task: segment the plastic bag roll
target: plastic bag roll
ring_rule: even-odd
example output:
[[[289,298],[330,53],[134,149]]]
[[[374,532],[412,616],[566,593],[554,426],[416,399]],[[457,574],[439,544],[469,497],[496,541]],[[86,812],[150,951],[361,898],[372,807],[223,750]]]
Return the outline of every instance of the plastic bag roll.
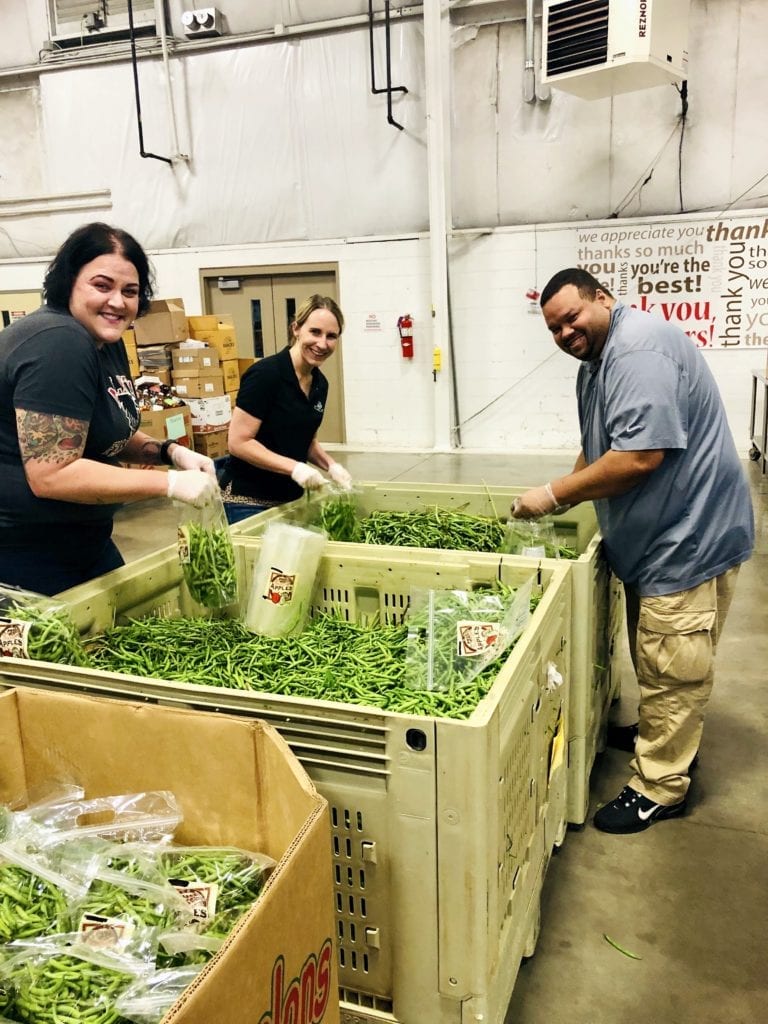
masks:
[[[273,523],[265,531],[259,556],[254,571],[245,621],[246,628],[253,632],[270,636],[287,636],[301,632],[307,621],[320,560],[326,543],[325,534],[282,523]]]

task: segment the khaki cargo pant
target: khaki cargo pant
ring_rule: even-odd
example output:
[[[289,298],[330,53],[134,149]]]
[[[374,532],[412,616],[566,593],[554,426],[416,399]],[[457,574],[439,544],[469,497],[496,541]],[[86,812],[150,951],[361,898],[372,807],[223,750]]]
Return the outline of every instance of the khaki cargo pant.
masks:
[[[625,585],[629,646],[640,690],[639,733],[631,766],[634,774],[627,784],[656,803],[670,805],[684,800],[690,783],[688,769],[700,745],[704,712],[713,686],[715,650],[731,603],[739,565],[692,589],[662,596],[642,597]]]

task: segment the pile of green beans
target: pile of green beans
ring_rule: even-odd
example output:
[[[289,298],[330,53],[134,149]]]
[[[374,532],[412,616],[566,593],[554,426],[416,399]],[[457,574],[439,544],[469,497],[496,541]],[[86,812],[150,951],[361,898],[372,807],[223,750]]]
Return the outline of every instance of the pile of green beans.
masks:
[[[112,629],[94,640],[90,652],[98,669],[186,683],[349,703],[409,714],[468,719],[495,680],[499,665],[490,665],[467,687],[446,692],[417,691],[405,685],[407,628],[404,624],[375,627],[349,622],[336,615],[319,615],[301,635],[277,639],[250,633],[239,621],[227,620],[150,618]]]
[[[15,988],[13,1011],[15,1019],[26,1024],[129,1024],[114,1008],[115,999],[133,980],[133,976],[66,953],[49,957],[40,963],[26,964]]]
[[[192,522],[185,525],[184,530],[189,544],[189,560],[183,563],[184,576],[191,595],[198,603],[208,608],[220,608],[232,603],[237,599],[237,578],[234,552],[229,528],[209,528]]]
[[[216,910],[213,918],[202,930],[203,934],[224,939],[237,921],[259,897],[267,875],[263,865],[244,854],[233,851],[175,849],[167,846],[160,854],[160,867],[166,878],[217,886]]]
[[[472,515],[459,510],[448,510],[436,507],[405,511],[391,511],[377,510],[362,519],[360,525],[360,538],[365,543],[381,545],[408,546],[423,548],[450,549],[479,552],[497,552],[504,538],[505,526],[500,520],[485,516]]]
[[[497,553],[505,550],[509,544],[508,527],[505,522],[494,517],[469,514],[461,509],[450,510],[437,507],[426,507],[411,511],[395,511],[377,510],[361,518],[356,515],[354,496],[325,500],[320,507],[318,525],[328,534],[329,540],[384,545]],[[545,545],[546,558],[578,559],[578,553],[571,547],[563,543],[553,544],[548,541]]]
[[[62,607],[47,607],[43,604],[17,604],[12,605],[3,612],[4,617],[30,624],[27,639],[27,656],[31,659],[85,667],[89,667],[90,663],[79,636],[67,610]]]
[[[6,943],[18,939],[27,939],[65,929],[67,917],[67,902],[65,894],[52,883],[21,866],[9,863],[0,863],[0,942]]]

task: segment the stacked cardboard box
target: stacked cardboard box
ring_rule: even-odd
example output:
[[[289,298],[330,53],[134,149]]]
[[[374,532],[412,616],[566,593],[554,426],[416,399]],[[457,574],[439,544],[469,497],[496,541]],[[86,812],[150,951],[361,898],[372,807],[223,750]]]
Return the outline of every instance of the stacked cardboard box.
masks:
[[[135,342],[139,346],[177,343],[189,339],[189,329],[182,299],[162,299],[151,302],[149,310],[144,316],[138,318],[134,325]]]
[[[203,344],[198,347],[186,347],[181,345],[173,353],[173,385],[177,395],[183,399],[215,398],[225,395],[223,374],[218,353],[214,348]]]
[[[190,338],[203,342],[216,349],[219,355],[224,381],[224,391],[235,396],[238,390],[241,372],[238,357],[236,333],[232,317],[220,313],[220,315],[198,316],[188,317],[188,325]]]

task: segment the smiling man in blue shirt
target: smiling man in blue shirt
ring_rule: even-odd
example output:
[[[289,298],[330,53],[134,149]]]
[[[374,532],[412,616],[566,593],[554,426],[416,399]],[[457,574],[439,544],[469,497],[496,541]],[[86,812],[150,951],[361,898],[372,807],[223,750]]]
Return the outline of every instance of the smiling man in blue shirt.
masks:
[[[603,831],[622,834],[641,831],[660,819],[685,813],[689,771],[701,739],[704,711],[712,689],[715,647],[729,607],[739,565],[750,556],[754,540],[753,514],[747,482],[737,455],[717,386],[701,353],[679,327],[619,303],[590,273],[573,267],[559,272],[547,284],[540,299],[543,317],[558,347],[581,362],[576,383],[582,447],[572,473],[529,491],[516,500],[512,513],[516,518],[536,518],[588,499],[594,501],[609,564],[625,586],[630,649],[640,688],[640,710],[632,777],[617,798],[597,811],[594,822]]]

